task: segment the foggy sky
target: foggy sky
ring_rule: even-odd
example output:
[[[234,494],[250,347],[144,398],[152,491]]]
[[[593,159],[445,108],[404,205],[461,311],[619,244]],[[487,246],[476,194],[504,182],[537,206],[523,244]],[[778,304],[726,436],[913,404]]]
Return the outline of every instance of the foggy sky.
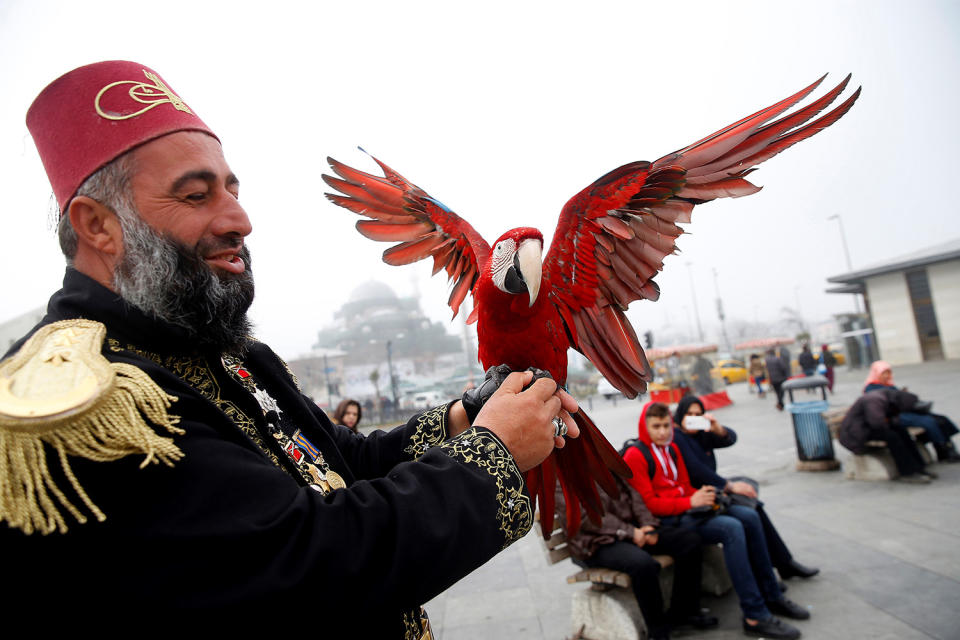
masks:
[[[408,296],[416,279],[429,315],[448,323],[446,281],[429,277],[429,262],[401,268],[382,265],[379,254],[389,246],[362,238],[352,227],[357,217],[322,198],[326,155],[372,172],[376,165],[355,147],[361,145],[459,213],[490,242],[512,226],[537,226],[548,244],[565,200],[609,170],[632,160],[653,160],[782,98],[831,72],[817,96],[852,72],[851,89],[863,84],[863,95],[849,114],[825,131],[761,165],[750,179],[765,188],[755,196],[700,205],[659,278],[661,301],[635,303],[629,312],[638,332],[691,321],[691,272],[704,325],[716,324],[714,273],[730,318],[772,320],[797,301],[809,321],[854,308],[851,297],[825,294],[826,277],[847,271],[833,214],[843,215],[854,269],[960,236],[956,202],[948,188],[957,172],[960,19],[954,2],[715,2],[475,3],[466,8],[451,2],[252,3],[178,2],[152,3],[5,1],[0,3],[0,155],[6,199],[0,268],[3,275],[0,322],[45,303],[62,279],[63,261],[47,221],[51,191],[23,119],[28,105],[45,85],[69,69],[103,59],[132,59],[156,69],[223,141],[226,158],[241,180],[241,200],[254,224],[249,240],[259,292],[252,311],[259,337],[288,358],[304,351],[357,284],[376,277]]]

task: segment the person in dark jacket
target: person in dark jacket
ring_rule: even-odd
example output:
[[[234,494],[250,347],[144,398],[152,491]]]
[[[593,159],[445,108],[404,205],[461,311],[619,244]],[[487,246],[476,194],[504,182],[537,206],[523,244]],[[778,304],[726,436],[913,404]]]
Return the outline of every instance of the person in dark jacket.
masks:
[[[910,407],[902,410],[898,417],[899,421],[904,427],[914,426],[923,427],[925,439],[933,444],[940,462],[960,462],[960,456],[951,440],[952,436],[958,433],[957,427],[947,416],[933,413],[928,409],[922,411],[919,407],[919,398],[918,402],[912,403]],[[877,390],[888,389],[898,390],[894,383],[894,379],[891,365],[884,361],[874,361],[871,366],[864,388],[864,393]],[[901,391],[907,391],[904,386]]]
[[[789,377],[789,365],[784,365],[783,360],[777,356],[774,349],[770,348],[766,353],[765,363],[769,377],[770,384],[776,394],[777,402],[776,406],[778,410],[783,410],[783,393],[782,385]]]
[[[674,443],[678,446],[686,464],[691,483],[694,487],[713,486],[720,488],[729,495],[744,497],[743,502],[755,505],[764,532],[771,561],[782,579],[794,577],[808,578],[820,573],[818,568],[805,566],[796,561],[774,526],[758,498],[756,482],[748,478],[740,477],[725,478],[717,473],[717,461],[713,450],[734,445],[738,436],[733,429],[719,424],[715,417],[705,412],[703,402],[695,396],[689,395],[682,398],[674,414]],[[688,428],[688,416],[702,416],[710,422],[708,430]]]
[[[906,428],[900,423],[899,415],[902,411],[910,409],[915,403],[917,397],[909,392],[888,388],[872,390],[864,394],[850,407],[840,427],[838,439],[842,445],[859,456],[870,451],[870,447],[866,444],[873,439],[885,442],[894,460],[899,474],[899,480],[911,483],[930,483],[934,477],[926,471],[924,462]]]
[[[803,372],[804,376],[810,376],[814,374],[816,369],[816,360],[813,355],[810,347],[808,343],[804,343],[801,352],[798,357],[798,364]]]
[[[825,371],[824,375],[828,381],[828,389],[832,395],[835,378],[835,373],[834,368],[837,362],[835,355],[830,350],[828,344],[822,344],[820,355],[818,360],[820,364],[824,365]]]
[[[633,590],[648,629],[650,640],[669,638],[670,627],[688,624],[701,629],[718,625],[717,617],[701,613],[699,603],[702,566],[702,540],[696,532],[688,529],[660,526],[659,520],[651,514],[639,494],[622,479],[615,476],[620,495],[614,499],[601,490],[600,495],[605,513],[599,527],[584,517],[577,535],[567,540],[572,556],[580,566],[611,568],[631,575]],[[665,613],[658,577],[661,568],[652,555],[668,555],[675,559],[670,611]],[[556,502],[561,524],[565,528],[565,511],[562,491],[557,487]]]

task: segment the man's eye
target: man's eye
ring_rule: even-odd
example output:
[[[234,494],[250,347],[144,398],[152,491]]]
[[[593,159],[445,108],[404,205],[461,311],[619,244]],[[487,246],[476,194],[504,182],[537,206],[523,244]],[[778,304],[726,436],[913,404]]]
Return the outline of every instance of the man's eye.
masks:
[[[186,200],[193,202],[199,202],[204,200],[207,194],[201,193],[194,193],[186,196]]]

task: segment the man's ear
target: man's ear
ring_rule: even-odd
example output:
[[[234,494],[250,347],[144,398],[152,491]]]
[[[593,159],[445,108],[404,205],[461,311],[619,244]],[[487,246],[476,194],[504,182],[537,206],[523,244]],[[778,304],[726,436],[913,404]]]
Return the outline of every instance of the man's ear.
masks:
[[[101,254],[106,262],[112,262],[120,257],[123,247],[123,238],[121,226],[115,213],[103,204],[86,196],[77,196],[72,199],[68,209],[71,224],[77,235],[80,247]]]

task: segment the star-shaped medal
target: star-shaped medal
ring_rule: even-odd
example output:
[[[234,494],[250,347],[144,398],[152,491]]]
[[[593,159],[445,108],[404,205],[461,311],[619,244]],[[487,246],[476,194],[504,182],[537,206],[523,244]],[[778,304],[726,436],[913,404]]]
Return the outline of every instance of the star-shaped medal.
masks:
[[[254,391],[253,395],[256,400],[265,414],[274,410],[279,416],[282,412],[278,406],[276,400],[269,395],[265,390],[258,388]]]

